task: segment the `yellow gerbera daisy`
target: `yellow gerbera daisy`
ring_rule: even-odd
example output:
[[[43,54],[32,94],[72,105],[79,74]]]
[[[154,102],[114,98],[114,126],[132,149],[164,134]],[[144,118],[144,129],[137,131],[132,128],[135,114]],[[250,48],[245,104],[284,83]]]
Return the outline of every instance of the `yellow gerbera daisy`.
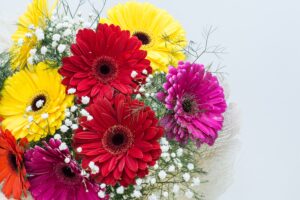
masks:
[[[185,56],[183,50],[187,43],[186,41],[185,32],[180,24],[176,21],[173,18],[170,14],[163,10],[157,8],[149,3],[128,2],[124,4],[119,4],[108,11],[108,15],[107,19],[101,19],[100,22],[103,23],[114,24],[120,26],[124,30],[128,30],[135,36],[141,40],[143,44],[143,49],[149,53],[147,57],[151,62],[152,68],[156,71],[161,71],[168,72],[168,65],[177,65],[178,60],[184,60]]]
[[[47,0],[33,0],[33,2],[29,5],[27,10],[19,19],[17,28],[16,32],[12,36],[13,44],[10,50],[11,58],[11,69],[23,69],[27,65],[28,59],[30,56],[30,50],[34,48],[37,45],[38,39],[36,36],[36,32],[45,29],[46,24],[46,20],[50,18],[51,12],[56,4],[56,2],[51,10],[49,9]]]
[[[51,69],[44,63],[40,63],[32,70],[26,69],[16,73],[5,81],[4,87],[1,93],[0,108],[0,116],[4,118],[2,124],[6,129],[11,130],[13,134],[17,139],[25,137],[30,141],[37,141],[41,138],[45,137],[49,134],[54,134],[57,129],[61,127],[62,121],[65,117],[65,110],[73,104],[74,97],[66,94],[66,90],[65,86],[61,84],[61,77],[56,69]]]

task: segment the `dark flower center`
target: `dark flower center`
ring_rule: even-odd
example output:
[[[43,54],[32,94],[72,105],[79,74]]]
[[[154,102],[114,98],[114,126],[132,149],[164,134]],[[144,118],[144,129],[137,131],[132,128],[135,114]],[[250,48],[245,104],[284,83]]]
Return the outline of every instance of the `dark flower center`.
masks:
[[[8,159],[11,166],[13,170],[17,171],[18,169],[17,159],[15,155],[15,153],[14,155],[11,151],[8,155]]]
[[[184,101],[183,99],[182,106],[184,111],[188,113],[190,113],[192,110],[193,104],[191,100],[189,99],[185,99]]]
[[[94,64],[94,68],[95,74],[98,79],[99,80],[104,83],[106,83],[115,79],[118,71],[118,67],[116,62],[114,58],[103,56],[96,60]]]
[[[111,69],[110,66],[109,66],[105,64],[104,64],[100,66],[99,69],[99,73],[101,73],[103,75],[109,74]]]
[[[105,133],[102,140],[103,147],[108,151],[113,154],[118,154],[126,152],[132,145],[134,140],[132,132],[127,128],[121,125],[116,125],[114,126],[109,128]]]
[[[33,100],[31,104],[31,107],[32,111],[36,112],[37,111],[41,110],[45,104],[46,102],[46,96],[42,94],[41,94],[37,96],[33,99]],[[42,102],[41,106],[39,108],[38,105],[37,106],[38,102]]]
[[[64,166],[62,169],[62,171],[65,177],[70,178],[74,178],[76,175],[69,166]]]
[[[150,43],[151,41],[151,39],[149,35],[143,32],[137,32],[133,34],[135,36],[141,41],[143,45],[146,45]]]
[[[113,135],[112,140],[112,144],[116,146],[119,146],[123,144],[125,140],[124,134],[120,133],[115,133],[117,134]]]

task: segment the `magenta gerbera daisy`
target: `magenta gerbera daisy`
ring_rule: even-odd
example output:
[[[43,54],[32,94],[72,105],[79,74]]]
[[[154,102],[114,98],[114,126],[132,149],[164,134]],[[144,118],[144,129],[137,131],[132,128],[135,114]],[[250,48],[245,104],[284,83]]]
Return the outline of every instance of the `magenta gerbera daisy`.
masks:
[[[150,63],[146,58],[147,52],[140,49],[143,44],[135,37],[131,37],[129,31],[122,31],[118,26],[103,24],[99,24],[97,30],[87,29],[80,30],[76,37],[76,44],[71,45],[71,49],[73,56],[64,58],[62,67],[59,71],[64,77],[62,83],[66,85],[68,89],[75,88],[78,97],[89,96],[93,99],[104,96],[111,99],[115,92],[126,94],[131,94],[138,90],[139,83],[146,81],[146,73],[142,73],[144,69],[150,74],[152,70]]]
[[[83,150],[78,154],[83,159],[82,163],[84,167],[88,167],[91,161],[101,169],[96,176],[97,180],[113,186],[117,183],[126,186],[135,183],[135,179],[139,177],[142,178],[148,174],[148,167],[155,165],[156,161],[160,158],[161,152],[159,141],[163,134],[163,128],[158,125],[158,121],[153,110],[136,100],[131,100],[129,96],[118,95],[111,102],[105,98],[99,99],[93,104],[88,107],[87,111],[93,116],[93,120],[88,121],[86,117],[81,118],[81,128],[76,131],[74,138],[74,144],[76,148],[80,147]]]
[[[100,191],[100,187],[84,175],[76,161],[72,159],[69,151],[65,143],[63,143],[59,140],[50,139],[49,143],[44,142],[45,149],[38,146],[27,151],[25,155],[25,164],[27,172],[29,176],[30,187],[29,189],[35,200],[53,199],[62,200],[68,199],[73,200],[80,199],[99,200],[98,194]],[[107,195],[104,199],[108,199]]]
[[[207,143],[209,145],[213,145],[218,135],[218,131],[222,130],[223,120],[223,114],[226,109],[226,103],[223,90],[218,81],[217,77],[213,76],[210,72],[206,72],[204,66],[199,64],[192,64],[188,62],[179,62],[178,68],[172,67],[169,68],[169,72],[166,77],[167,81],[163,86],[165,91],[158,93],[158,98],[165,103],[167,109],[171,112],[161,120],[161,124],[165,127],[166,135],[169,139],[176,139],[179,143],[186,144],[190,138],[195,141],[198,146],[203,143]]]

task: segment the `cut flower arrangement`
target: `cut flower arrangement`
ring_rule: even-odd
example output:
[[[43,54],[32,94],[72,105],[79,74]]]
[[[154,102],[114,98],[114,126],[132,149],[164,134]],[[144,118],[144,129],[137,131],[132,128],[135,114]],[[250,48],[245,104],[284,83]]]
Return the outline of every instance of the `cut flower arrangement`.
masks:
[[[132,1],[114,6],[102,17],[105,0],[102,9],[97,9],[92,5],[93,12],[86,16],[80,12],[80,8],[85,2],[81,0],[74,12],[66,1],[60,0],[51,5],[47,0],[33,0],[26,11],[19,19],[16,32],[11,36],[13,42],[10,48],[1,54],[0,97],[0,180],[3,194],[8,198],[45,200],[128,199],[213,199],[205,190],[213,190],[212,185],[215,181],[212,177],[213,169],[207,165],[215,161],[214,165],[221,166],[218,162],[219,154],[232,138],[232,128],[231,105],[227,103],[223,86],[223,79],[218,70],[212,70],[212,65],[203,65],[198,62],[203,54],[210,53],[217,54],[223,52],[218,47],[211,49],[207,46],[207,38],[203,51],[198,51],[193,42],[188,42],[184,29],[169,13],[151,4]]]

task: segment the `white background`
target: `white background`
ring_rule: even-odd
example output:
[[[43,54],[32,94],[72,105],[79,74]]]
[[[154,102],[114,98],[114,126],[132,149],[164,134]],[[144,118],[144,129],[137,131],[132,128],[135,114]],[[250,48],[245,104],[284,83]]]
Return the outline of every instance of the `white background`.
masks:
[[[242,112],[243,121],[241,132],[242,148],[236,161],[234,183],[220,199],[225,200],[300,200],[300,143],[299,118],[300,108],[300,83],[299,79],[300,71],[300,4],[298,0],[176,0],[148,0],[158,6],[167,10],[181,22],[186,30],[190,40],[203,41],[201,35],[204,28],[211,25],[218,28],[216,33],[211,37],[213,43],[221,44],[227,48],[227,54],[223,55],[223,60],[215,60],[228,67],[224,70],[230,74],[227,78],[231,88],[231,100],[237,102]],[[1,0],[0,18],[10,24],[17,21],[17,17],[24,11],[29,0]],[[118,0],[109,0],[108,7],[118,2],[125,2]],[[0,36],[7,33],[0,27]],[[101,5],[100,0],[93,0],[97,5]]]

